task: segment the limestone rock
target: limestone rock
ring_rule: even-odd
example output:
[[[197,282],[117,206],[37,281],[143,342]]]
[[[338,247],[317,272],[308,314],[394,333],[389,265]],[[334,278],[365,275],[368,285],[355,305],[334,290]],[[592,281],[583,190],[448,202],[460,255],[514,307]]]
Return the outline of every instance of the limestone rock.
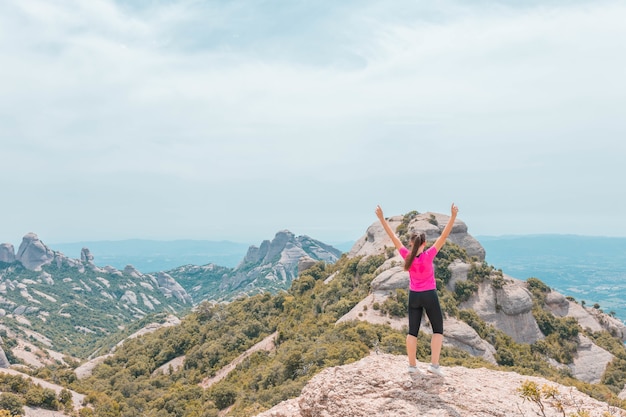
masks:
[[[555,291],[552,291],[546,295],[546,305],[551,312],[556,316],[561,317],[571,317],[577,320],[583,329],[588,329],[595,332],[604,330],[626,342],[626,325],[619,320],[604,313],[597,309],[584,307],[572,300],[568,300],[565,296]]]
[[[122,274],[129,275],[135,278],[139,278],[142,276],[141,272],[137,270],[134,266],[130,265],[127,265],[124,269]]]
[[[2,243],[4,244],[0,244],[0,262],[11,263],[12,263],[16,260],[14,247],[12,244],[8,243]]]
[[[157,275],[157,280],[158,286],[162,293],[167,297],[171,296],[182,302],[186,304],[192,304],[192,298],[178,282],[168,274],[164,272],[159,272]]]
[[[505,286],[500,289],[494,289],[489,281],[479,284],[477,294],[473,295],[468,301],[461,303],[460,307],[474,310],[483,320],[501,330],[514,339],[517,343],[532,343],[544,338],[531,311],[533,303],[532,297],[522,281],[514,279],[505,275]]]
[[[300,261],[303,257],[311,259],[316,262],[321,261],[332,263],[338,260],[343,253],[337,249],[306,236],[296,236],[288,230],[278,231],[272,241],[264,240],[259,247],[251,246],[241,263],[231,272],[225,275],[220,284],[220,292],[227,294],[227,299],[231,299],[244,294],[250,295],[263,291],[287,290],[298,274]]]
[[[574,356],[573,364],[568,365],[574,377],[583,381],[595,384],[600,382],[608,364],[614,359],[613,355],[604,349],[596,345],[589,339],[583,335],[579,335],[579,344],[577,352]]]
[[[370,285],[373,291],[390,291],[398,289],[403,289],[408,290],[409,286],[409,276],[408,272],[404,270],[402,266],[397,266],[386,270],[376,276]]]
[[[300,258],[298,262],[298,274],[299,274],[314,266],[317,262],[319,262],[307,255],[305,255]]]
[[[590,417],[601,417],[608,405],[576,390],[541,378],[485,369],[469,369],[462,367],[443,367],[447,377],[441,378],[427,374],[411,377],[406,372],[406,357],[384,354],[377,355],[373,354],[352,364],[325,369],[309,381],[298,398],[287,400],[260,414],[256,417],[372,417],[407,416],[453,417],[466,416],[484,416],[537,415],[539,410],[537,405],[520,397],[518,390],[525,381],[532,381],[540,387],[546,385],[556,389],[562,402],[563,414],[587,413]],[[546,415],[562,415],[551,403],[546,405]],[[419,362],[418,367],[425,371],[427,365]]]
[[[496,352],[496,348],[481,338],[475,330],[465,322],[455,319],[448,319],[444,321],[444,337],[445,345],[459,348],[467,352],[476,357],[479,357],[495,365],[497,363],[494,356]]]
[[[93,256],[88,248],[85,247],[81,249],[80,260],[82,261],[80,262],[92,264],[94,259],[94,256]]]
[[[394,248],[393,243],[383,228],[379,221],[377,221],[368,227],[364,236],[357,240],[348,254],[349,258],[360,256],[364,256],[377,255],[385,252],[385,248],[389,247]],[[394,216],[387,219],[391,229],[395,231],[398,226],[402,223],[403,216]]]
[[[348,257],[377,255],[385,252],[385,248],[393,248],[395,247],[378,220],[368,227],[365,236],[361,237],[353,246],[348,255]],[[433,241],[440,236],[447,222],[450,217],[442,214],[428,212],[416,215],[408,224],[408,230],[411,232],[424,232],[428,241]],[[466,224],[457,218],[448,239],[452,242],[464,248],[470,257],[475,257],[480,261],[484,261],[485,257],[485,251],[481,244],[469,234]],[[402,223],[404,216],[394,216],[387,219],[390,226],[394,232],[401,223]]]
[[[54,252],[50,249],[41,241],[35,233],[29,233],[24,236],[15,258],[27,269],[35,271],[39,271],[43,265],[50,264],[54,258]]]

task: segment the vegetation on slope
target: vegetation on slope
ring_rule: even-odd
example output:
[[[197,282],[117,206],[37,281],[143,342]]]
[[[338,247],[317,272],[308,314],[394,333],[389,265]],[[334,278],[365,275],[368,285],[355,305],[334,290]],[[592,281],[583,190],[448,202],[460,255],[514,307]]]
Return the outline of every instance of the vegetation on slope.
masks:
[[[127,341],[86,380],[78,381],[60,377],[66,370],[62,367],[44,370],[47,378],[62,382],[73,389],[87,394],[87,400],[93,408],[82,408],[81,417],[128,417],[140,415],[147,417],[213,417],[227,407],[229,416],[251,416],[299,393],[312,376],[324,368],[356,361],[373,351],[404,354],[405,332],[364,322],[334,324],[368,294],[376,270],[386,259],[385,255],[364,258],[341,258],[336,264],[328,265],[321,262],[301,274],[288,291],[275,294],[266,293],[240,299],[228,304],[203,303],[178,326],[166,328],[145,336]],[[440,296],[447,314],[464,320],[496,348],[499,368],[530,375],[540,375],[565,385],[573,385],[595,397],[622,406],[616,395],[626,375],[626,353],[609,334],[592,335],[596,340],[610,348],[618,358],[602,384],[587,384],[576,380],[565,370],[551,366],[548,357],[560,357],[556,345],[581,329],[566,320],[552,320],[538,310],[538,318],[544,321],[542,327],[557,335],[547,346],[517,344],[507,335],[487,324],[472,311],[459,309],[459,304],[466,291],[452,293],[442,285],[450,279],[446,267],[457,258],[470,262],[463,249],[451,244],[446,244],[436,262]],[[205,390],[199,384],[228,364],[253,345],[274,332],[277,333],[275,351],[253,353],[224,379]],[[442,359],[443,365],[493,366],[460,350],[444,348]],[[478,263],[472,269],[469,279],[474,282],[490,281],[492,286],[502,285],[500,274],[487,265]],[[155,372],[157,368],[184,354],[184,367],[171,373]],[[423,362],[429,359],[429,338],[421,334],[418,355]],[[537,296],[537,306],[544,288],[532,280],[528,285]],[[407,294],[399,291],[393,301],[402,306]],[[386,306],[390,314],[396,309],[391,304]]]

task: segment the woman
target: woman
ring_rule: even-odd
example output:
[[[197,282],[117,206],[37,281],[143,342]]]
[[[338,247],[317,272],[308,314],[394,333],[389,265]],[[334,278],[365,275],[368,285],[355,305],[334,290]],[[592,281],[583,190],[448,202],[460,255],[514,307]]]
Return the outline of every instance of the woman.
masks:
[[[416,365],[417,339],[423,313],[425,311],[431,324],[433,334],[431,341],[431,363],[428,367],[428,371],[439,376],[445,376],[439,365],[439,360],[443,339],[443,315],[437,294],[433,260],[444,244],[453,227],[459,208],[453,203],[451,207],[451,216],[443,231],[432,246],[426,249],[426,238],[423,232],[412,234],[410,238],[409,249],[404,246],[389,225],[384,216],[380,205],[376,209],[376,214],[384,229],[391,239],[402,258],[405,260],[404,269],[409,272],[410,284],[408,313],[409,319],[409,329],[406,339],[406,347],[409,364],[408,371],[413,374],[420,373]]]

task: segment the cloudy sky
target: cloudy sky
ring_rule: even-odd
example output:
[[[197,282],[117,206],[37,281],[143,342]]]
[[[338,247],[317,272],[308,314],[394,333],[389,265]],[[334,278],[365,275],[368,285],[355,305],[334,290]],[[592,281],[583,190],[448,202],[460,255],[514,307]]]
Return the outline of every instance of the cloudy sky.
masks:
[[[283,229],[331,243],[355,240],[374,222],[374,208],[379,203],[389,217],[413,210],[447,213],[454,200],[472,236],[553,233],[626,237],[626,139],[626,4],[622,1],[359,0],[348,1],[172,0],[21,0],[0,3],[0,170],[2,190],[0,240],[18,245],[24,233],[35,232],[46,243],[140,238],[228,240],[256,244]]]

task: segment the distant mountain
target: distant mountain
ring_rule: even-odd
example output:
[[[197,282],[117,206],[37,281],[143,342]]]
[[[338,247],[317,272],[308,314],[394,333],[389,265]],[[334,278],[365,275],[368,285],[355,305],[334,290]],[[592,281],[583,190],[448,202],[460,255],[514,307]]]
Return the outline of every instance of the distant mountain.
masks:
[[[233,269],[226,268],[211,264],[202,266],[185,265],[166,272],[177,280],[191,295],[196,303],[206,299],[222,301],[231,300],[242,295],[250,295],[265,292],[275,292],[289,289],[293,280],[297,277],[300,263],[322,261],[333,263],[337,261],[341,255],[342,251],[307,236],[296,236],[288,230],[278,232],[272,240],[264,240],[260,246],[250,246],[243,260]]]
[[[570,295],[590,305],[598,303],[605,312],[614,312],[617,318],[626,321],[626,238],[570,235],[519,235],[515,236],[477,236],[486,251],[486,261],[510,275],[523,279],[536,276],[558,292]]]

